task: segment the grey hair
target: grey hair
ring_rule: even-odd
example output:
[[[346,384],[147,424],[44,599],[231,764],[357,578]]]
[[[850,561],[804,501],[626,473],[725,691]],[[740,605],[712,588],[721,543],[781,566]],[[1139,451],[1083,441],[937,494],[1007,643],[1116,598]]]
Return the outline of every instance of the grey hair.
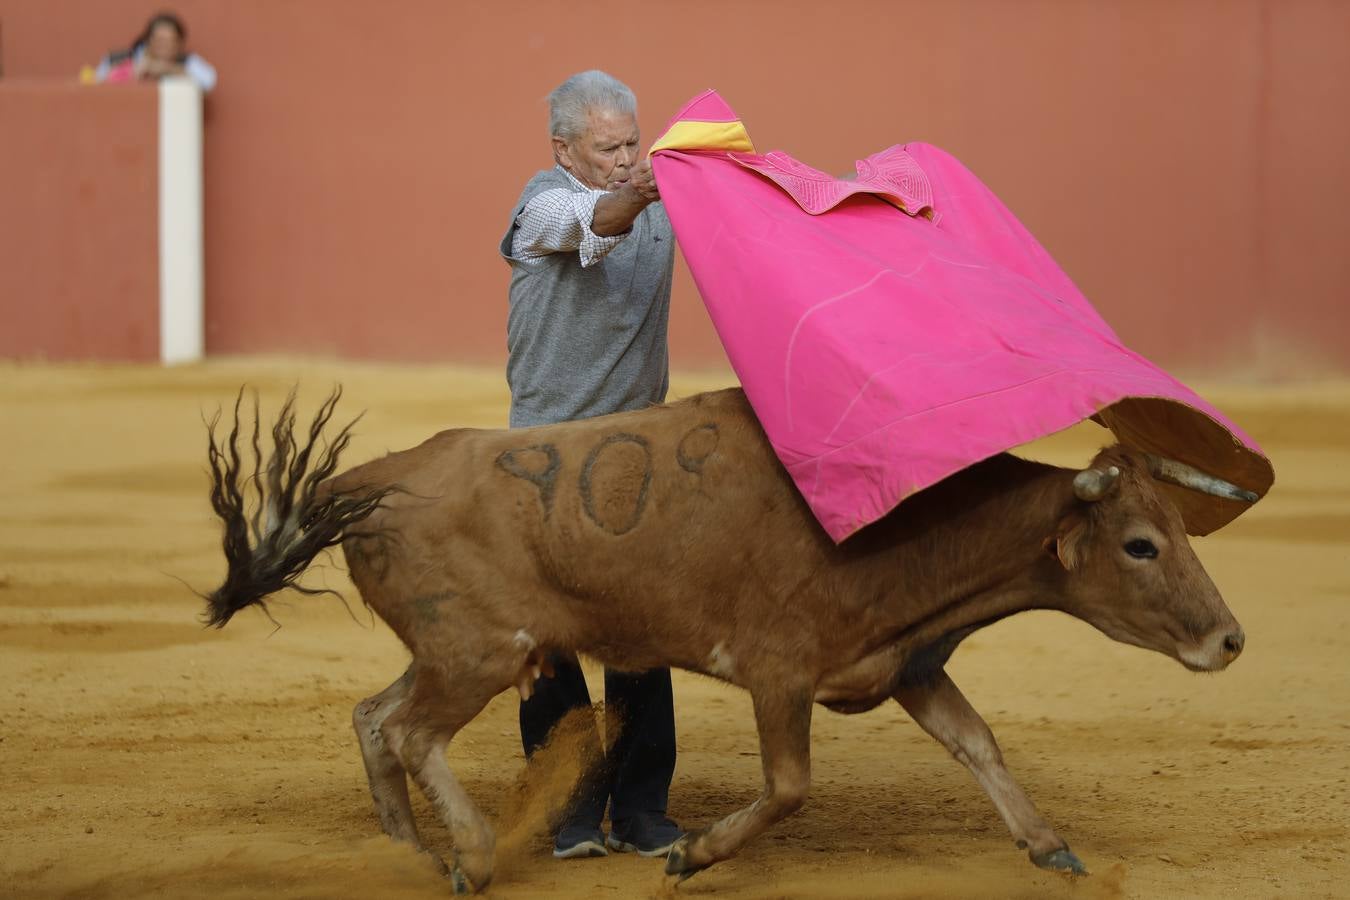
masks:
[[[636,99],[632,90],[609,74],[599,70],[589,70],[571,76],[549,94],[549,121],[550,135],[570,140],[580,137],[586,130],[589,110],[595,109],[636,116]]]

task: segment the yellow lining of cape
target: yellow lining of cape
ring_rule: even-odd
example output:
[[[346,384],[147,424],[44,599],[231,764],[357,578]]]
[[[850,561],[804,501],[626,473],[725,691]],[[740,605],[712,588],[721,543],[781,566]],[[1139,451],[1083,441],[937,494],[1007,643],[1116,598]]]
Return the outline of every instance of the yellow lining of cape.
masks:
[[[661,138],[650,148],[649,154],[661,150],[721,150],[754,153],[754,147],[744,126],[739,120],[728,122],[712,122],[684,120],[673,124]]]

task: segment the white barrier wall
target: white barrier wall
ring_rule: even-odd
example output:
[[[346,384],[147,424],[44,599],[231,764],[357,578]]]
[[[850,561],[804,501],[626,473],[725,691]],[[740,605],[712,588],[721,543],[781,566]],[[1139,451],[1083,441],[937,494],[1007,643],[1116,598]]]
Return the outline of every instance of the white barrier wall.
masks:
[[[159,215],[160,361],[169,364],[200,360],[204,352],[204,272],[203,259],[202,92],[189,78],[175,78],[159,81]]]

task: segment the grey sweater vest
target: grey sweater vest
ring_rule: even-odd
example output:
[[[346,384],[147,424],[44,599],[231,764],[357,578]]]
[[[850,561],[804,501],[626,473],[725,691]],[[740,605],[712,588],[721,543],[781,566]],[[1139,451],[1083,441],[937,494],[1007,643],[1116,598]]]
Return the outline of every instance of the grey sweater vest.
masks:
[[[544,190],[576,187],[557,169],[539,172],[529,181],[513,211],[499,251],[512,268],[509,293],[507,378],[511,391],[510,427],[534,426],[640,408],[663,401],[669,384],[667,332],[674,254],[673,232],[661,203],[651,204],[639,214],[629,235],[598,263],[583,269],[577,251],[554,253],[542,260],[524,261],[511,256],[516,219],[530,199]]]

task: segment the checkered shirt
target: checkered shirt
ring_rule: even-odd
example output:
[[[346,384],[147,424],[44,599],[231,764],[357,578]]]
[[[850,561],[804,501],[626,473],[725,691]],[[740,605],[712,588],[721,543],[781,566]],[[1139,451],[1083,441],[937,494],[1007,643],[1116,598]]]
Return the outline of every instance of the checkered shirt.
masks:
[[[607,191],[588,188],[560,165],[556,169],[566,175],[574,190],[559,188],[543,191],[532,198],[517,217],[512,244],[512,257],[528,262],[538,262],[554,252],[579,252],[581,265],[588,268],[598,262],[623,241],[631,231],[612,236],[600,236],[591,231],[596,203]]]

